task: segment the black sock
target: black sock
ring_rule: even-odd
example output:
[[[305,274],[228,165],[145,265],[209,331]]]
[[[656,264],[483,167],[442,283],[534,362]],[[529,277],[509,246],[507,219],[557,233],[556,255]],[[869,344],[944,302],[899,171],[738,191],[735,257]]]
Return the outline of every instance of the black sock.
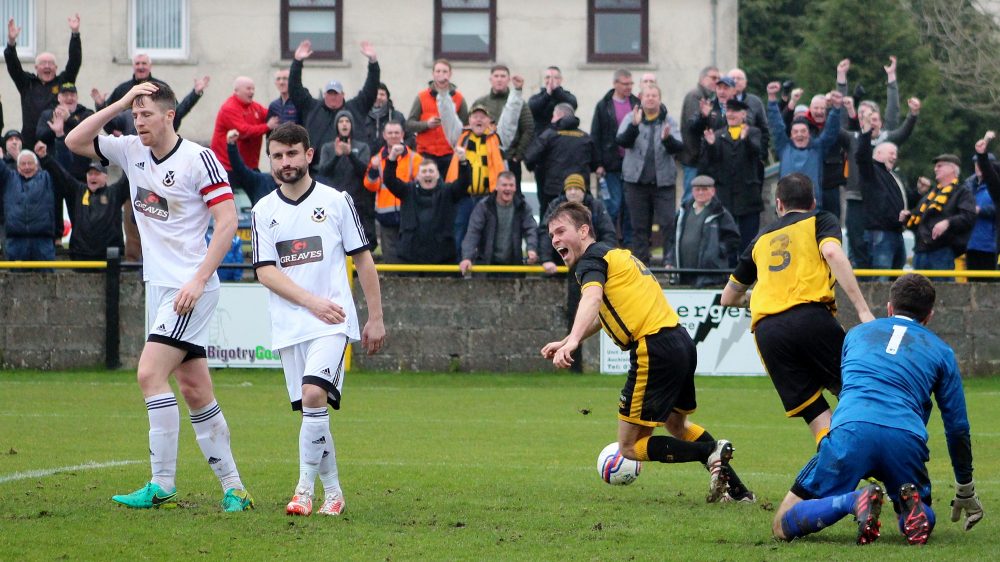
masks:
[[[730,496],[737,499],[747,494],[749,491],[739,478],[735,470],[729,465],[723,469],[726,473],[729,489]]]
[[[714,442],[690,442],[666,436],[653,436],[648,439],[647,452],[649,459],[661,462],[668,463],[700,462],[704,463],[714,448]]]

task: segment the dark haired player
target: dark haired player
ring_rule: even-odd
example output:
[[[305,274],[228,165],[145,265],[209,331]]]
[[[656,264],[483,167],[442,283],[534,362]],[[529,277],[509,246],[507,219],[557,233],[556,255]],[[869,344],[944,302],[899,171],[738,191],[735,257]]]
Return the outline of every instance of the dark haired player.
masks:
[[[899,527],[909,544],[925,544],[936,522],[931,506],[931,483],[925,463],[929,458],[927,425],[930,415],[932,394],[940,410],[956,485],[956,495],[952,502],[951,521],[956,522],[964,512],[963,528],[968,531],[983,518],[983,508],[975,490],[969,425],[961,377],[953,350],[926,326],[932,318],[936,292],[928,279],[920,275],[907,273],[891,285],[887,317],[857,326],[847,334],[843,350],[843,387],[828,437],[821,442],[818,453],[805,465],[777,511],[772,530],[775,537],[786,541],[818,531],[853,513],[858,523],[857,544],[871,543],[881,535],[879,517],[885,491],[876,482],[854,491],[859,479],[872,477],[885,483],[898,515]]]
[[[220,481],[223,491],[222,508],[229,513],[253,508],[253,501],[242,483],[230,447],[230,430],[215,398],[206,358],[209,324],[218,301],[220,284],[216,271],[227,251],[237,226],[236,208],[226,174],[211,150],[177,136],[173,123],[177,101],[167,84],[148,82],[134,86],[124,97],[81,122],[65,137],[66,146],[79,155],[119,165],[128,177],[132,204],[142,243],[143,267],[150,332],[139,360],[137,378],[145,399],[149,421],[149,449],[153,478],[134,493],[113,496],[114,501],[132,508],[149,508],[176,505],[175,477],[179,427],[179,409],[168,379],[173,374],[187,404],[196,439],[208,463]],[[100,129],[120,112],[132,111],[138,136],[99,136]],[[214,220],[215,233],[210,244],[204,242],[210,219]]]
[[[838,219],[830,213],[816,210],[812,181],[805,174],[793,173],[780,179],[776,191],[776,206],[780,218],[757,236],[744,252],[722,295],[721,302],[724,306],[749,306],[752,313],[751,326],[761,359],[781,399],[787,417],[802,417],[808,425],[817,443],[829,432],[831,409],[823,395],[824,388],[838,396],[840,389],[840,355],[845,332],[834,316],[836,309],[834,286],[839,281],[863,323],[874,319],[861,292],[848,260],[841,247],[841,233]],[[756,283],[752,294],[748,289]]]
[[[269,306],[272,328],[272,348],[279,349],[292,409],[302,411],[299,439],[299,479],[285,513],[306,516],[312,514],[315,482],[318,476],[324,487],[324,500],[317,512],[322,515],[339,516],[346,506],[339,478],[334,440],[330,427],[328,405],[339,410],[344,379],[344,359],[348,343],[359,340],[370,355],[377,352],[383,345],[385,334],[378,277],[361,222],[350,195],[311,179],[307,168],[315,155],[305,127],[286,122],[272,132],[267,145],[272,174],[280,186],[256,203],[252,212],[253,262],[259,281],[271,291]],[[347,257],[352,255],[368,308],[368,320],[361,330],[347,274]]]

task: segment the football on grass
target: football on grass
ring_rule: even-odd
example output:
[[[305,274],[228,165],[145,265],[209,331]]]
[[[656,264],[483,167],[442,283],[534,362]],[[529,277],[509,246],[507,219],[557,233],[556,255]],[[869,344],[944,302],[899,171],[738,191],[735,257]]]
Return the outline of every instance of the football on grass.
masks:
[[[599,456],[597,465],[598,471],[602,479],[607,483],[613,485],[628,485],[635,481],[638,477],[641,470],[641,462],[628,459],[622,456],[619,450],[618,443],[615,442],[608,445],[603,449]]]

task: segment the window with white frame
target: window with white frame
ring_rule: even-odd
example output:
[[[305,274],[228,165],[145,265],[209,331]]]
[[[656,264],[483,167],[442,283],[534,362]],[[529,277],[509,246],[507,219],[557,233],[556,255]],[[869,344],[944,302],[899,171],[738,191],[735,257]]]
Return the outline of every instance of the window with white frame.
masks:
[[[35,0],[0,0],[0,9],[5,23],[13,18],[16,25],[22,29],[17,39],[16,49],[19,57],[28,57],[36,55],[35,4]]]
[[[149,54],[153,59],[182,59],[188,57],[189,31],[189,0],[130,0],[130,54],[133,55],[138,52]]]

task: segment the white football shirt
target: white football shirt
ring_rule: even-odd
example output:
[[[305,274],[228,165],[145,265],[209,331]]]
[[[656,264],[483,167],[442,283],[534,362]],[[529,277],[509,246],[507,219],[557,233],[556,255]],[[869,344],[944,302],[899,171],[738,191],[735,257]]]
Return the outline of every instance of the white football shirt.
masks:
[[[273,348],[280,349],[325,335],[344,334],[353,341],[360,340],[359,321],[347,277],[346,256],[366,251],[369,244],[350,195],[313,181],[312,187],[296,202],[284,196],[279,188],[262,198],[252,209],[253,264],[255,268],[273,265],[298,285],[313,294],[328,299],[342,307],[345,312],[345,323],[327,324],[314,316],[307,308],[297,305],[271,292],[270,309]]]
[[[210,207],[233,198],[227,175],[212,151],[182,138],[162,160],[156,159],[149,148],[143,145],[137,135],[119,136],[97,136],[94,142],[95,151],[105,165],[110,161],[120,166],[128,178],[134,214],[141,238],[144,280],[152,284],[178,289],[191,280],[207,254],[206,234],[211,216]],[[221,283],[214,273],[205,290],[216,290]]]

